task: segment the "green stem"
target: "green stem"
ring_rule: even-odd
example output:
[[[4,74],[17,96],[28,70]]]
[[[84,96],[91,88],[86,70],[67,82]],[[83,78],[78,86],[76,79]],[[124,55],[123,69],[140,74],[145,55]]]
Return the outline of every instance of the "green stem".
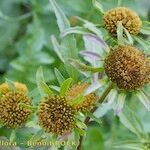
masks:
[[[115,84],[111,83],[110,84],[105,90],[101,96],[98,102],[101,103],[103,103],[105,99],[114,86],[114,85]],[[77,146],[77,150],[81,150],[82,143],[83,139],[83,136],[80,136],[78,148]],[[87,126],[90,120],[90,117],[86,117],[85,121],[84,122]],[[91,111],[91,113],[94,113],[96,111],[98,107],[94,107]]]

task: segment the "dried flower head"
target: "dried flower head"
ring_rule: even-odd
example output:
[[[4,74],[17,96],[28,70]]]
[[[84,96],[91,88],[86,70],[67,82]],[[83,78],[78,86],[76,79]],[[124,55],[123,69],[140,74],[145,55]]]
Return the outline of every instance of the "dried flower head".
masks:
[[[88,94],[88,95],[84,97],[84,99],[80,104],[76,106],[76,109],[79,111],[90,111],[94,106],[97,100],[97,97],[95,93],[92,93]],[[78,84],[71,87],[67,94],[67,100],[72,100],[78,96],[79,95],[83,93],[89,86],[89,84],[85,83],[80,83],[82,84]]]
[[[9,92],[7,93],[1,97],[0,102],[0,122],[1,122],[8,127],[15,128],[21,126],[27,119],[31,113],[31,109],[23,107],[21,104],[31,105],[31,101],[24,93],[20,92]]]
[[[112,82],[116,83],[119,88],[122,89],[128,90],[132,90],[143,87],[149,80],[149,76],[150,70],[149,61],[145,54],[141,51],[131,46],[127,45],[125,46],[120,46],[110,51],[109,55],[106,57],[105,62],[105,71],[107,75],[111,80]]]
[[[65,97],[57,96],[48,96],[50,97],[45,97],[41,102],[39,106],[38,112],[39,124],[44,128],[45,132],[52,133],[59,135],[61,135],[69,132],[74,128],[75,124],[75,115],[76,111],[72,106],[68,104]]]
[[[16,82],[14,82],[15,87],[17,91],[22,92],[26,94],[28,93],[28,90],[26,85],[22,83]],[[0,85],[0,91],[2,94],[6,94],[7,93],[10,91],[9,85],[6,83],[4,83]]]
[[[142,22],[137,14],[133,11],[128,8],[124,7],[118,7],[113,9],[112,9],[107,12],[106,13],[104,16],[105,27],[108,31],[110,34],[115,35],[116,35],[117,25],[118,22],[121,21],[123,26],[127,29],[130,34],[138,34],[142,25]]]

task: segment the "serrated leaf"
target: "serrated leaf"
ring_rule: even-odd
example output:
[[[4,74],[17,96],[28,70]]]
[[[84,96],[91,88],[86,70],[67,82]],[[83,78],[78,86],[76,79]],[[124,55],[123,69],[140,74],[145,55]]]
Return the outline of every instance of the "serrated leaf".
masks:
[[[48,85],[45,83],[44,78],[42,67],[40,67],[37,71],[36,76],[36,80],[39,92],[40,92],[41,96],[50,95],[54,94],[53,93],[50,89]]]
[[[60,85],[65,81],[65,79],[61,73],[56,67],[54,70],[54,71],[57,79]]]
[[[57,23],[59,27],[60,32],[62,32],[66,29],[70,27],[70,24],[68,20],[63,12],[58,5],[55,0],[49,0],[50,3],[55,13],[57,19]]]
[[[60,94],[61,96],[65,96],[66,92],[68,91],[73,80],[72,78],[69,78],[65,80],[62,84],[60,90]]]
[[[63,56],[60,45],[59,44],[55,36],[53,34],[51,37],[51,42],[52,40],[53,47],[56,53],[60,60],[64,63],[65,61],[63,57]]]

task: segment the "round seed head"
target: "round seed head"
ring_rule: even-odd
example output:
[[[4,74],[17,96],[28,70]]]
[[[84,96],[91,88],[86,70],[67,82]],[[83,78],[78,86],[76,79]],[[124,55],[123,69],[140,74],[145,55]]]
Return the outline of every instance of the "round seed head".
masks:
[[[7,93],[1,97],[0,102],[0,122],[7,126],[8,127],[13,128],[20,127],[27,119],[31,113],[31,109],[21,106],[21,104],[31,105],[31,101],[24,93],[18,92],[9,92]]]
[[[62,135],[71,131],[75,126],[75,115],[76,111],[72,106],[68,104],[65,97],[55,96],[50,96],[44,98],[39,105],[38,114],[39,124],[44,128],[45,132],[49,133],[53,133],[57,135]]]
[[[26,94],[28,93],[28,90],[26,85],[22,83],[16,82],[14,82],[15,87],[18,92],[22,92]],[[0,92],[3,94],[5,94],[9,92],[10,90],[9,85],[6,83],[4,83],[0,85]]]
[[[128,8],[124,7],[119,7],[112,9],[105,13],[104,18],[105,27],[108,31],[108,32],[114,36],[116,36],[117,25],[119,21],[121,21],[123,26],[127,29],[130,34],[138,34],[142,25],[142,22],[137,14],[133,11]]]
[[[149,82],[150,64],[148,59],[144,53],[136,48],[128,45],[124,46],[120,46],[110,51],[109,55],[107,56],[105,60],[105,64],[104,68],[107,75],[110,79],[113,82],[121,89],[128,90],[132,90],[137,89],[142,87],[147,83]]]
[[[97,100],[97,97],[95,93],[91,93],[87,95],[86,95],[81,103],[76,106],[76,109],[79,111],[83,111],[81,112],[86,111],[90,111],[94,106]],[[80,83],[82,84],[78,84],[71,87],[67,94],[67,100],[71,100],[75,99],[78,95],[82,94],[89,86],[89,84],[85,83]]]

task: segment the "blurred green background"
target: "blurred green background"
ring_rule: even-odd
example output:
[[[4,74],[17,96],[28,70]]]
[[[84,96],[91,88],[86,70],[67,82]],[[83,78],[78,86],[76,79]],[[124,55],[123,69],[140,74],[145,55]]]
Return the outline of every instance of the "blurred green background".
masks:
[[[21,82],[26,83],[30,90],[36,89],[36,81],[35,77],[36,71],[39,66],[43,66],[44,71],[44,75],[47,82],[54,84],[57,82],[54,73],[54,67],[58,68],[60,71],[64,72],[64,67],[54,51],[51,43],[50,36],[54,34],[55,35],[59,36],[59,32],[55,16],[52,10],[48,0],[0,0],[0,82],[2,82],[7,78],[16,81],[16,80]],[[116,117],[113,117],[113,112],[109,111],[100,129],[97,124],[92,125],[89,129],[85,141],[83,145],[83,149],[86,150],[92,146],[94,150],[97,150],[97,146],[102,149],[104,148],[104,143],[105,139],[111,138],[106,142],[110,143],[118,139],[134,139],[136,136],[129,131],[125,129],[123,125],[121,125]],[[72,16],[79,16],[97,24],[102,24],[102,15],[98,11],[93,8],[92,4],[92,0],[57,0],[57,2],[63,10],[70,21],[72,26],[78,25],[78,21]],[[122,0],[122,6],[127,6],[131,8],[137,12],[143,20],[150,20],[150,0]],[[99,0],[103,6],[105,11],[106,10],[117,6],[118,0]],[[146,128],[147,132],[150,132],[149,124],[147,124],[148,120],[145,116],[146,114],[143,108],[139,114],[143,121]],[[138,107],[143,107],[140,103]],[[80,41],[78,41],[78,45],[80,45]],[[103,115],[106,110],[104,110]],[[124,137],[121,136],[124,134]],[[79,46],[79,50],[81,49]]]

